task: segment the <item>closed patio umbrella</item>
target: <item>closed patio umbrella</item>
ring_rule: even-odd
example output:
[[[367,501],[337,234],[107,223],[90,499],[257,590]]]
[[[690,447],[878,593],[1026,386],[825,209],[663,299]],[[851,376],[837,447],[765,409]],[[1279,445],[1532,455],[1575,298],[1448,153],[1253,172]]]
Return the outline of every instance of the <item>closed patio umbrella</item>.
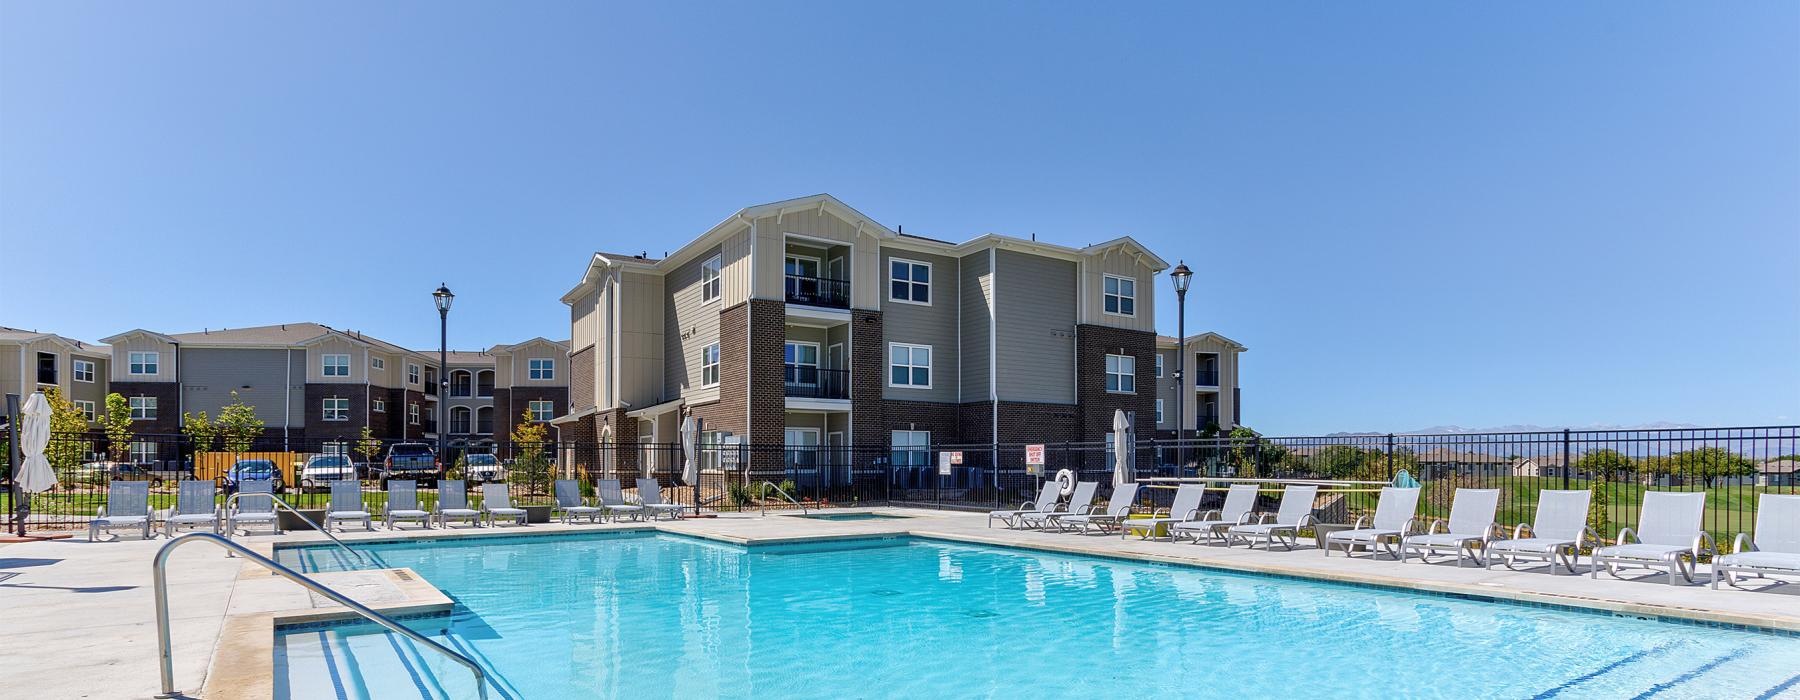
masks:
[[[1115,410],[1113,425],[1113,441],[1114,465],[1113,486],[1118,487],[1134,481],[1131,462],[1131,423],[1123,410]]]
[[[680,428],[680,435],[683,457],[682,482],[687,485],[695,485],[698,480],[697,446],[698,430],[697,422],[693,415],[689,415],[684,418]]]
[[[35,493],[49,490],[57,485],[57,479],[44,455],[50,436],[51,408],[42,393],[33,393],[26,401],[22,410],[20,433],[20,447],[25,459],[16,480],[20,489],[27,493]]]

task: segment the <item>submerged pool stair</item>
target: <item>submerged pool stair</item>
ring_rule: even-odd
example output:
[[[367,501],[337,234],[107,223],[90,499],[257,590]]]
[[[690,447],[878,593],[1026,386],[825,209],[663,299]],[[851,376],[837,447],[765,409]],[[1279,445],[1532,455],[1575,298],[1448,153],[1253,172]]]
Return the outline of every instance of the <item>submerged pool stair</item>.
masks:
[[[1748,647],[1741,647],[1722,654],[1696,657],[1683,654],[1683,642],[1675,641],[1651,649],[1635,653],[1571,678],[1562,684],[1538,694],[1533,699],[1592,697],[1611,697],[1647,700],[1654,698],[1753,698],[1760,700],[1783,698],[1800,699],[1800,674],[1772,687],[1766,687],[1767,671],[1777,662]],[[1751,676],[1765,680],[1753,682],[1739,671],[1758,671]]]

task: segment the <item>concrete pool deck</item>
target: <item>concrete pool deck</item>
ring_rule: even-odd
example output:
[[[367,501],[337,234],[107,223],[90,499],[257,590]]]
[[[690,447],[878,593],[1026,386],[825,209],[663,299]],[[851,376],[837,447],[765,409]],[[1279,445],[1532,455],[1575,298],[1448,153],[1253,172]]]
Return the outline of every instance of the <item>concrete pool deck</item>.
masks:
[[[1634,580],[1546,574],[1542,567],[1525,571],[1456,566],[1449,562],[1422,564],[1323,555],[1306,541],[1294,552],[1261,550],[991,528],[984,513],[877,507],[869,510],[909,517],[860,520],[821,520],[779,515],[734,514],[678,521],[566,526],[558,524],[474,529],[352,532],[341,535],[346,541],[450,537],[479,537],[603,530],[656,530],[739,544],[760,544],[875,535],[902,535],[1288,576],[1611,611],[1620,614],[1746,626],[1800,632],[1800,582],[1780,585],[1751,581],[1763,590],[1708,589],[1704,572],[1695,585],[1669,586],[1661,573]],[[27,690],[34,697],[147,698],[159,693],[151,562],[164,540],[91,543],[78,539],[0,545],[0,603],[9,662],[0,668],[0,688]],[[216,548],[194,544],[175,553],[169,562],[176,687],[208,698],[269,697],[272,688],[273,626],[341,616],[345,611],[241,559],[227,558]],[[321,573],[315,577],[365,605],[392,612],[426,612],[449,608],[450,601],[425,581],[403,570]],[[309,531],[238,538],[266,554],[279,545],[325,542],[319,534]]]

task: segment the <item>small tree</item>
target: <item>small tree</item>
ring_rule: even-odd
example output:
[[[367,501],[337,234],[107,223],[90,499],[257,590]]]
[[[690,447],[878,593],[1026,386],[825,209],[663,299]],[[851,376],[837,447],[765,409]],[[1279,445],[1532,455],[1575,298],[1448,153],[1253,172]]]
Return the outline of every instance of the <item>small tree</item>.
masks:
[[[362,427],[354,448],[357,453],[362,456],[364,463],[370,463],[376,461],[380,453],[381,443],[374,435],[370,427],[366,425]]]
[[[129,453],[132,434],[131,427],[133,420],[128,399],[117,392],[108,394],[105,398],[105,409],[100,421],[108,440],[108,448],[113,461],[123,461]]]
[[[530,410],[525,410],[511,435],[514,452],[514,461],[508,476],[509,481],[532,493],[543,493],[548,491],[551,463],[544,453],[548,445],[548,426],[531,418]]]
[[[1234,466],[1236,478],[1257,478],[1259,471],[1259,449],[1265,450],[1284,449],[1277,445],[1259,445],[1259,434],[1245,426],[1233,427],[1228,436],[1230,440],[1230,463]],[[1279,455],[1268,455],[1275,458],[1270,461],[1279,461]]]
[[[201,411],[196,414],[183,413],[182,422],[182,431],[189,439],[196,453],[212,451],[216,444],[218,431],[216,426],[205,411]]]
[[[243,404],[236,391],[231,391],[232,403],[221,408],[216,422],[217,434],[223,441],[226,450],[230,452],[242,452],[249,451],[255,440],[261,436],[265,422],[256,416],[254,406]]]
[[[1573,466],[1578,474],[1587,474],[1590,478],[1601,481],[1609,480],[1622,473],[1629,473],[1635,470],[1636,464],[1632,459],[1614,450],[1602,449],[1584,454]]]
[[[1593,478],[1589,480],[1590,501],[1587,519],[1587,525],[1594,530],[1597,536],[1603,539],[1609,535],[1611,526],[1610,514],[1609,491],[1606,487],[1606,480],[1602,478]]]
[[[85,438],[89,425],[85,414],[73,406],[57,387],[47,387],[42,391],[52,410],[50,423],[51,438],[44,452],[45,458],[55,470],[65,470],[78,467],[88,455],[90,444]]]

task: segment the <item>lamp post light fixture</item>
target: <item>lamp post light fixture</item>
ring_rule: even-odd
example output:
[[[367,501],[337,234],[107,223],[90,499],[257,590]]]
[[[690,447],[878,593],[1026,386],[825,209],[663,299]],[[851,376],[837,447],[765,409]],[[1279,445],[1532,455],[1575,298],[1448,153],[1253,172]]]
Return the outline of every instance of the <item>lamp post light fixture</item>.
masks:
[[[1183,262],[1179,262],[1170,274],[1178,299],[1178,314],[1177,359],[1174,377],[1177,383],[1176,404],[1176,434],[1177,474],[1185,467],[1184,420],[1184,405],[1191,396],[1187,391],[1185,380],[1185,357],[1187,353],[1185,330],[1185,297],[1191,280],[1192,272]]]
[[[437,456],[440,468],[446,458],[447,437],[445,432],[448,428],[447,416],[449,392],[448,387],[447,360],[447,316],[452,306],[454,295],[443,283],[432,294],[434,302],[440,316],[440,363],[438,367],[439,397],[437,414]]]

